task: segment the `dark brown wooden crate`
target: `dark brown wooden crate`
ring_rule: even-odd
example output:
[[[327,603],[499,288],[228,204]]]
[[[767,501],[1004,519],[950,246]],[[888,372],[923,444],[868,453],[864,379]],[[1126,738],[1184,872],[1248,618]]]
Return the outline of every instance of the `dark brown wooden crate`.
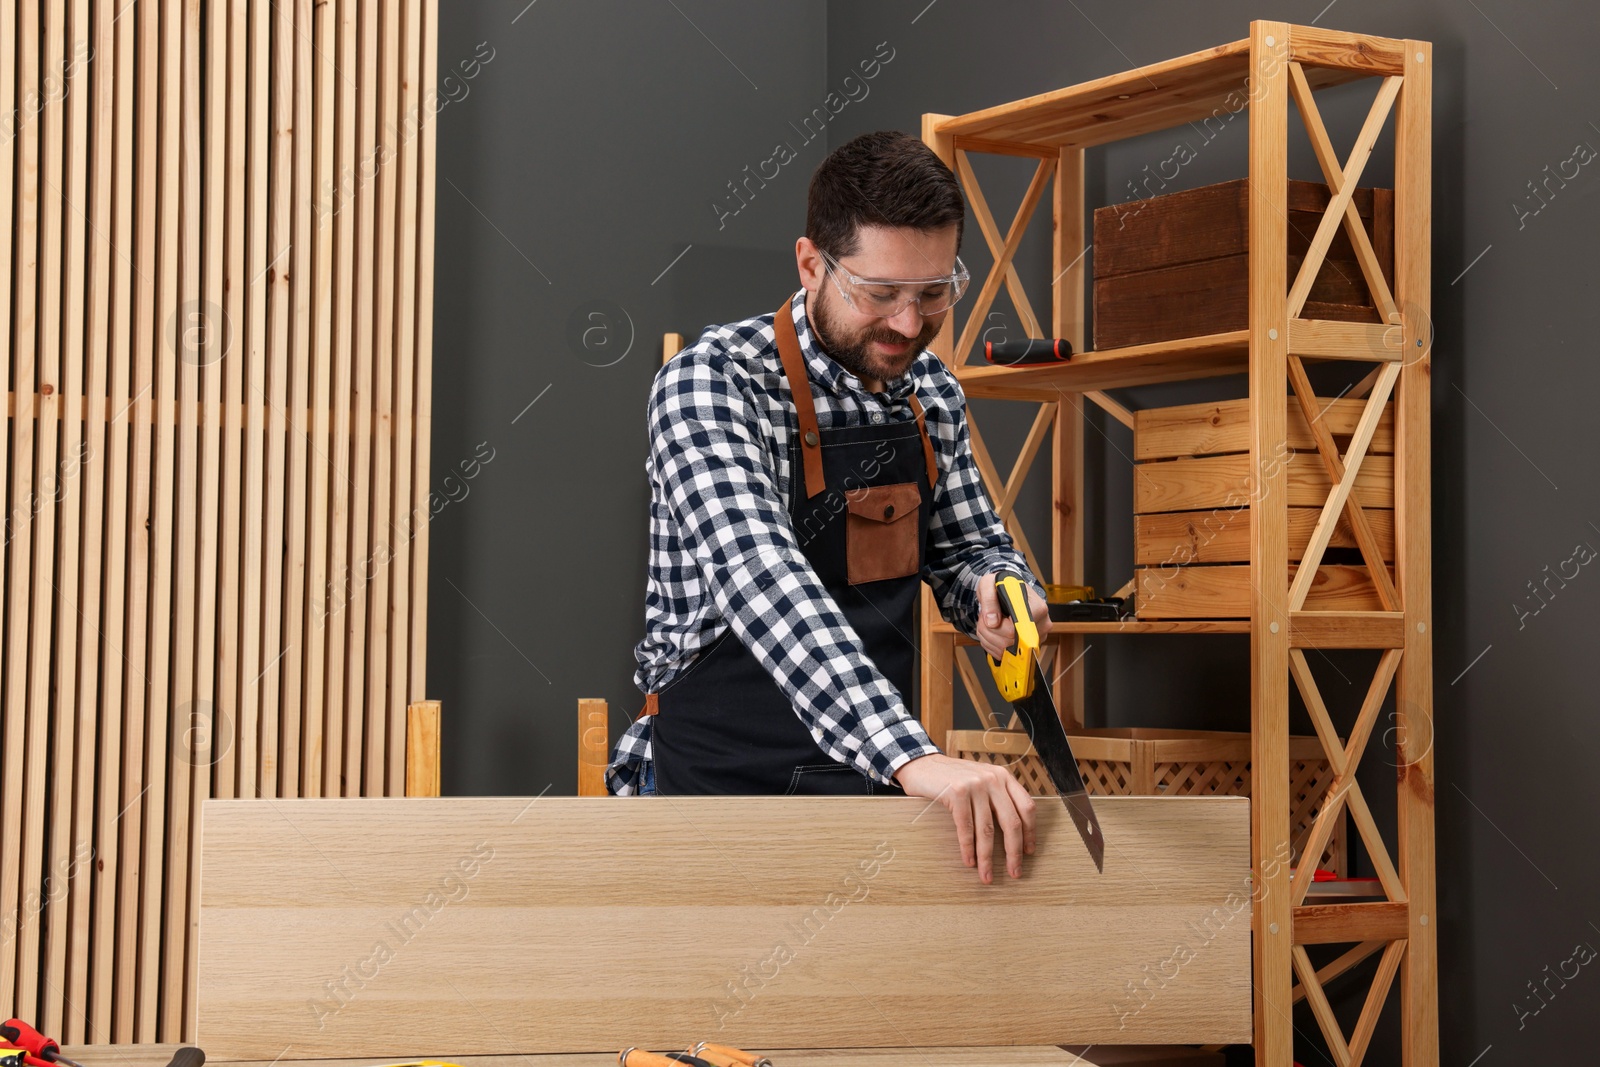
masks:
[[[1248,181],[1240,180],[1096,210],[1094,231],[1095,303],[1094,348],[1103,349],[1241,329],[1248,324]],[[1347,235],[1339,228],[1300,317],[1379,322]],[[1325,184],[1293,181],[1289,182],[1289,271],[1292,279],[1314,234],[1330,196]],[[1386,278],[1392,278],[1392,192],[1385,189],[1358,189],[1351,198],[1368,232]]]

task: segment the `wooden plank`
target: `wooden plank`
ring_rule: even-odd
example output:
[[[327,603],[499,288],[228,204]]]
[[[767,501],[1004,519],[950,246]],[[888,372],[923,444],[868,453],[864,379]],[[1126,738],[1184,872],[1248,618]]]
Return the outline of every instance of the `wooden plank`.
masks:
[[[405,0],[402,16],[399,77],[400,137],[395,164],[399,170],[399,204],[395,293],[395,401],[392,520],[390,529],[394,549],[390,568],[391,596],[388,701],[390,720],[388,725],[387,794],[406,794],[406,709],[410,699],[421,699],[425,694],[410,692],[410,564],[411,540],[418,520],[411,502],[414,423],[416,302],[417,124],[420,120],[416,99],[421,76],[421,0]]]
[[[1162,512],[1134,515],[1135,564],[1159,566],[1171,564],[1240,562],[1249,560],[1250,514],[1246,507],[1189,512]],[[1320,510],[1310,507],[1290,507],[1287,512],[1289,560],[1300,561],[1317,523]],[[1366,513],[1386,560],[1393,560],[1393,511],[1376,508]],[[1329,545],[1352,549],[1356,543],[1345,518],[1336,527]]]
[[[282,796],[280,714],[284,698],[284,658],[288,651],[283,636],[285,593],[285,495],[279,489],[286,484],[288,436],[298,437],[286,408],[296,359],[294,345],[296,288],[291,279],[301,274],[293,247],[297,236],[294,197],[296,175],[295,146],[295,7],[287,1],[273,6],[272,57],[272,167],[269,247],[275,263],[268,271],[268,421],[265,511],[262,649],[263,671],[260,683],[260,793],[264,797]]]
[[[1218,619],[1248,617],[1252,589],[1250,565],[1229,565],[1147,568],[1137,570],[1136,606],[1140,619]],[[1306,602],[1308,611],[1377,611],[1382,609],[1365,566],[1325,565],[1320,568]],[[1280,631],[1288,633],[1288,602],[1286,589],[1274,601],[1285,616],[1280,622]],[[1296,569],[1291,566],[1286,573],[1292,576]]]
[[[1094,278],[1101,279],[1183,264],[1199,263],[1247,253],[1249,181],[1238,179],[1099,207],[1095,211]],[[1320,182],[1290,180],[1286,189],[1288,221],[1286,240],[1291,262],[1309,250],[1311,235],[1332,200],[1328,186]],[[1385,189],[1356,188],[1351,195],[1351,208],[1363,219],[1373,219]],[[1336,234],[1329,257],[1355,265],[1356,250]]]
[[[292,19],[294,30],[292,55],[292,208],[290,266],[287,372],[290,386],[287,409],[285,531],[282,583],[282,659],[271,677],[278,678],[279,768],[279,796],[301,796],[301,755],[304,684],[304,607],[306,599],[309,437],[310,427],[305,417],[313,368],[320,355],[311,349],[311,322],[314,285],[311,211],[316,195],[313,164],[317,134],[313,128],[312,107],[315,42],[311,0],[292,0],[278,5],[286,24]]]
[[[1143,1064],[1142,1059],[1128,1059],[1123,1050],[1133,1048],[1099,1045],[1086,1055],[1052,1045],[1015,1045],[974,1048],[969,1046],[929,1047],[750,1049],[788,1067],[899,1067],[912,1060],[922,1067],[1108,1067],[1130,1063],[1142,1063],[1144,1067],[1165,1067],[1160,1063]],[[452,1062],[464,1067],[616,1067],[617,1051],[507,1056],[452,1056]],[[118,1067],[166,1067],[181,1045],[159,1043],[115,1048]],[[376,1067],[392,1058],[297,1060],[298,1067]],[[105,1050],[103,1045],[99,1049],[63,1047],[63,1055],[79,1060]],[[231,1067],[272,1067],[270,1060],[229,1061]],[[427,1053],[412,1053],[403,1058],[414,1060],[425,1058]],[[1211,1059],[1195,1059],[1194,1067],[1213,1064]],[[1188,1067],[1191,1061],[1186,1058],[1179,1062]]]
[[[1404,939],[1410,905],[1404,902],[1372,902],[1368,903],[1348,903],[1300,906],[1293,909],[1293,939],[1295,944],[1315,944],[1357,942],[1373,940],[1391,941]]]
[[[1192,87],[1216,84],[1242,84],[1248,71],[1248,41],[1236,41],[1153,64],[959,116],[943,116],[938,131],[946,135],[975,136],[993,140],[1026,140],[1012,131],[1042,114],[1092,110],[1099,117],[1094,136],[1108,141],[1127,136],[1123,129],[1153,102],[1184,101],[1191,117],[1174,117],[1173,124],[1209,117],[1214,108],[1223,106],[1224,93],[1195,94]],[[1071,127],[1066,122],[1060,123],[1063,132]]]
[[[1290,1002],[1292,979],[1289,896],[1288,693],[1287,533],[1286,508],[1293,503],[1291,466],[1281,461],[1287,433],[1287,321],[1291,314],[1286,299],[1287,74],[1281,62],[1287,49],[1288,25],[1281,22],[1253,21],[1250,28],[1251,98],[1248,115],[1250,200],[1249,253],[1249,384],[1251,433],[1246,472],[1251,476],[1251,564],[1242,571],[1246,585],[1244,612],[1251,619],[1251,709],[1253,910],[1252,929],[1254,1052],[1257,1063],[1281,1065],[1292,1061],[1293,1028],[1282,1007]],[[1141,615],[1147,608],[1143,587],[1137,599]],[[1188,568],[1187,574],[1222,568]],[[1236,613],[1211,610],[1212,616]]]
[[[393,719],[393,704],[404,695],[388,693],[388,658],[391,617],[389,590],[395,536],[390,509],[395,447],[395,323],[397,168],[392,162],[378,170],[378,225],[372,269],[376,282],[375,337],[376,407],[373,428],[374,459],[367,648],[366,758],[364,796],[383,796],[392,790],[387,776],[390,751],[388,732]],[[392,142],[400,124],[400,12],[397,4],[379,5],[379,99],[381,120],[377,134],[383,159],[392,161],[399,147]]]
[[[608,796],[604,773],[609,760],[609,738],[608,705],[607,700],[595,698],[578,698],[578,763],[577,796]],[[412,761],[408,756],[408,768]]]
[[[1238,507],[1267,490],[1256,491],[1251,480],[1251,457],[1244,453],[1139,464],[1134,470],[1134,508],[1139,513]],[[1268,467],[1284,472],[1282,492],[1286,493],[1288,506],[1321,506],[1334,488],[1325,470],[1313,455],[1290,451]],[[1353,484],[1353,495],[1363,506],[1378,508],[1394,506],[1394,465],[1392,457],[1372,456],[1360,467]]]
[[[59,447],[62,425],[63,353],[62,349],[63,183],[66,102],[61,91],[49,91],[65,67],[66,10],[62,0],[41,5],[45,18],[40,61],[42,111],[35,115],[40,188],[37,260],[37,341],[38,397],[35,402],[35,459],[31,565],[33,571],[28,668],[28,724],[23,768],[24,808],[15,850],[22,852],[21,876],[25,903],[43,883],[51,844],[49,809],[57,772],[49,756],[51,739],[71,745],[70,724],[52,715],[51,654],[57,559],[55,538],[60,487]],[[23,1014],[60,1023],[59,997],[50,997],[41,985],[41,963],[53,985],[61,980],[44,930],[49,910],[37,904],[25,908],[11,948],[18,953],[17,1000]]]
[[[356,207],[349,198],[354,191],[341,179],[334,184],[320,224],[332,230],[335,249],[331,317],[333,373],[332,397],[337,399],[333,411],[328,575],[318,625],[323,631],[326,662],[323,796],[345,796],[346,694],[347,673],[345,630],[350,574],[350,523],[352,500],[351,434],[355,403],[366,395],[356,396],[352,370],[354,317],[353,294],[356,251],[354,247]],[[357,0],[340,0],[337,6],[337,57],[335,85],[337,101],[335,176],[354,175],[359,164],[355,124],[357,101]]]
[[[430,102],[436,98],[438,35],[438,0],[424,0],[421,84],[422,126],[419,134],[416,375],[413,513],[418,516],[412,557],[411,592],[411,673],[409,693],[418,700],[426,696],[426,671],[429,553],[432,383],[433,367],[433,307],[437,162],[437,127]]]
[[[269,187],[272,174],[270,109],[271,5],[249,5],[248,53],[247,132],[249,139],[246,214],[246,256],[244,276],[249,278],[245,334],[247,418],[244,437],[243,554],[238,714],[238,796],[261,796],[261,682],[264,671],[262,634],[265,615],[263,600],[267,426],[268,294],[273,285],[275,265],[283,250],[269,227]]]
[[[172,503],[177,537],[172,549],[173,585],[170,630],[172,660],[171,701],[161,708],[172,732],[171,763],[165,798],[166,851],[162,893],[155,911],[161,914],[160,972],[163,979],[158,1031],[162,1038],[181,1038],[185,1009],[185,961],[188,940],[189,836],[196,751],[193,743],[204,738],[206,710],[199,707],[196,688],[198,630],[208,627],[198,618],[199,476],[199,433],[183,419],[175,419],[177,466],[176,486]],[[181,6],[181,46],[178,75],[181,103],[178,118],[182,146],[179,159],[180,201],[166,206],[177,216],[179,286],[169,310],[165,346],[176,367],[179,410],[185,413],[198,402],[201,364],[206,354],[207,305],[201,303],[201,130],[200,17],[198,0],[184,0]]]
[[[8,612],[9,602],[3,571],[0,567],[0,618],[5,619],[5,633],[0,638],[0,690],[8,698],[0,702],[0,826],[12,826],[19,817],[21,779],[17,772],[18,752],[22,751],[25,705],[12,699],[7,679],[16,672],[9,670],[14,661],[10,638],[14,633]],[[17,233],[12,227],[14,198],[20,190],[15,173],[15,137],[0,138],[0,231],[12,234],[13,247],[0,256],[0,346],[9,383],[17,355],[12,343],[12,269]],[[0,115],[14,115],[18,71],[24,58],[19,55],[16,18],[8,8],[0,18],[0,67],[10,73],[0,79]],[[21,889],[14,853],[0,854],[0,915],[14,915]],[[17,416],[8,410],[0,437],[0,477],[8,468],[11,435],[16,431]],[[0,964],[0,1006],[14,1006],[15,975],[13,966]],[[8,510],[15,505],[8,493],[10,480],[0,489],[0,501]]]
[[[182,983],[181,1015],[168,1021],[168,1035],[192,1039],[197,1011],[195,990],[198,928],[198,831],[203,801],[212,795],[212,777],[219,753],[216,678],[216,637],[218,630],[218,519],[221,489],[222,398],[230,332],[223,308],[229,295],[225,287],[226,247],[229,220],[227,195],[228,45],[230,18],[224,5],[209,10],[204,43],[204,80],[199,79],[199,11],[185,13],[196,35],[190,40],[196,53],[194,91],[205,93],[206,135],[202,187],[204,191],[199,302],[205,318],[198,360],[202,378],[202,412],[199,437],[201,479],[195,651],[194,713],[178,726],[188,732],[180,748],[191,768],[192,777],[187,801],[187,846],[175,874],[184,881],[177,886],[183,899],[181,957],[168,956],[170,972]]]
[[[935,631],[934,622],[941,619],[939,606],[930,589],[924,584],[920,616],[923,628],[918,685],[919,704],[918,713],[922,725],[930,737],[935,739],[945,737],[953,726],[953,692],[955,641],[952,630],[949,636]]]
[[[373,180],[361,181],[354,196],[356,212],[354,249],[357,262],[353,330],[355,369],[355,425],[350,547],[350,573],[338,581],[345,607],[347,680],[344,796],[363,796],[365,788],[365,723],[368,705],[366,660],[368,576],[373,559],[368,519],[373,491],[372,468],[375,393],[373,252],[376,247]],[[377,0],[359,0],[360,55],[368,59],[359,65],[359,119],[357,149],[363,159],[372,158],[377,146]]]
[[[958,136],[953,139],[955,149],[961,153],[974,152],[1028,158],[1040,159],[1056,157],[1061,150],[1052,146],[1045,146],[1013,141],[1005,141],[963,136]]]
[[[1134,412],[1134,460],[1164,459],[1249,450],[1249,400],[1245,399],[1147,409]],[[1352,435],[1366,406],[1358,399],[1318,398],[1319,420],[1335,438]],[[1317,447],[1311,426],[1297,406],[1288,410],[1286,439],[1290,448],[1306,452]],[[1394,451],[1392,403],[1386,405],[1368,451],[1386,455]]]
[[[200,1041],[218,1059],[318,1056],[331,1046],[353,1055],[393,1055],[414,1041],[405,1022],[421,1010],[458,1037],[453,1054],[610,1048],[622,1023],[643,1047],[670,1047],[716,1020],[736,1023],[744,1046],[890,1044],[909,1031],[927,1044],[1120,1040],[1151,1043],[1241,1040],[1249,1030],[1247,800],[1240,798],[1105,798],[1095,808],[1113,848],[1097,874],[1060,806],[1040,806],[1038,847],[1020,880],[984,887],[960,861],[948,822],[922,817],[927,804],[914,798],[703,798],[662,803],[604,798],[545,798],[531,819],[526,799],[214,801],[205,810]],[[895,946],[873,994],[894,1003],[893,1014],[839,1009],[839,990],[859,980],[859,941]],[[672,868],[682,893],[670,907],[641,901],[630,880],[615,877],[620,856],[641,869]],[[1187,944],[1182,981],[1107,1001],[1105,991],[1141,981]],[[377,940],[409,942],[370,979],[359,975]],[[1040,929],[1054,930],[1060,951],[1042,956],[1034,950]],[[308,1000],[319,1008],[320,1032],[287,1024],[306,1016]],[[615,985],[614,966],[634,976],[635,996]],[[793,962],[764,965],[786,943]],[[740,891],[727,894],[730,863]],[[461,998],[437,996],[447,982]]]
[[[310,30],[313,95],[312,124],[313,137],[312,196],[315,216],[311,224],[315,273],[311,280],[311,338],[309,355],[314,361],[309,444],[310,492],[305,561],[305,621],[302,628],[305,651],[302,675],[301,775],[298,795],[314,797],[326,795],[329,737],[326,698],[329,664],[327,644],[328,581],[332,524],[330,489],[333,480],[332,397],[348,398],[347,365],[345,393],[333,394],[333,320],[337,279],[333,271],[337,216],[329,217],[323,200],[339,179],[335,149],[339,7],[331,1],[315,6]]]
[[[1399,344],[1399,330],[1390,325],[1318,319],[1296,318],[1291,320],[1289,328],[1289,350],[1291,355],[1331,359],[1400,361],[1405,355]]]
[[[214,704],[214,740],[214,797],[238,796],[242,643],[241,606],[242,553],[248,536],[244,523],[245,438],[248,418],[243,409],[247,357],[245,298],[252,284],[247,273],[246,224],[248,216],[246,146],[251,132],[247,124],[248,24],[247,0],[229,0],[226,14],[228,59],[225,103],[217,103],[226,120],[225,190],[218,189],[215,195],[226,198],[222,211],[226,225],[223,314],[227,348],[222,360],[226,413],[222,467],[221,572],[221,603]]]
[[[61,416],[61,454],[56,478],[60,517],[55,603],[54,706],[56,733],[52,751],[51,838],[47,861],[45,915],[48,961],[41,1019],[48,1033],[65,1037],[82,1029],[82,998],[69,995],[81,971],[73,966],[81,954],[78,924],[86,925],[93,837],[88,817],[93,798],[94,699],[79,689],[79,636],[84,597],[95,594],[79,580],[86,532],[81,525],[86,493],[84,402],[88,357],[84,326],[87,302],[86,217],[89,153],[87,65],[92,33],[87,0],[71,0],[62,44],[63,62],[77,84],[66,87],[64,184],[60,185],[63,215],[65,272],[62,277],[61,378],[58,394]]]
[[[953,370],[969,398],[977,397],[1059,399],[1059,393],[1117,388],[1176,380],[1242,373],[1245,369],[1247,330],[1238,330],[1209,336],[1165,341],[1100,352],[1082,352],[1061,364],[1018,367],[980,365],[956,366]]]
[[[1296,611],[1291,613],[1290,644],[1292,648],[1401,648],[1404,642],[1404,615],[1399,612]]]
[[[121,889],[131,854],[123,848],[129,823],[123,806],[131,796],[121,774],[126,764],[124,678],[129,557],[131,412],[137,399],[130,384],[134,361],[132,326],[138,273],[127,251],[134,250],[135,169],[130,136],[113,137],[113,223],[104,233],[111,234],[110,278],[111,322],[108,343],[110,421],[107,433],[103,631],[100,688],[99,789],[102,800],[96,811],[93,956],[97,963],[91,970],[87,1030],[97,1041],[123,1040],[112,1011],[120,1006],[115,953],[120,946],[118,919],[124,916]],[[102,61],[114,56],[114,119],[116,131],[133,131],[134,40],[137,20],[132,16],[105,24],[98,40],[115,33],[114,47],[101,51]],[[109,73],[102,66],[97,73],[96,84]],[[96,6],[97,20],[106,18],[102,7]]]
[[[1294,24],[1290,36],[1290,54],[1296,62],[1320,66],[1340,67],[1365,74],[1398,74],[1402,71],[1407,41]]]
[[[178,431],[177,420],[161,419],[155,425],[154,490],[150,519],[152,539],[151,591],[149,596],[146,737],[147,817],[143,845],[136,1030],[139,1040],[155,1040],[164,1033],[162,1010],[163,967],[162,938],[165,847],[168,827],[165,815],[169,796],[168,741],[172,708],[173,578],[176,561],[173,540],[180,510],[189,506],[175,492],[175,459]],[[184,31],[176,5],[164,12],[160,24],[159,141],[140,141],[141,147],[159,144],[155,322],[160,333],[155,345],[155,398],[165,407],[178,395],[178,358],[168,326],[181,313],[185,292],[180,277],[180,256],[187,229],[180,200],[184,159],[182,115],[183,51]]]
[[[1053,336],[1070,340],[1076,352],[1085,345],[1086,267],[1082,253],[1087,243],[1085,233],[1084,150],[1062,149],[1058,157],[1053,202],[1051,321]],[[1057,400],[1051,458],[1052,491],[1051,572],[1056,583],[1075,584],[1084,580],[1084,414],[1080,398],[1064,394]],[[1064,724],[1081,726],[1084,721],[1086,670],[1074,668],[1054,678],[1054,697]],[[1080,635],[1058,639],[1057,657],[1069,665],[1081,662],[1084,641]]]
[[[1430,405],[1431,353],[1428,333],[1431,284],[1431,154],[1433,49],[1428,41],[1405,41],[1405,83],[1398,105],[1395,132],[1396,299],[1405,312],[1407,361],[1402,372],[1397,403],[1397,498],[1402,502],[1398,530],[1397,583],[1406,620],[1406,647],[1396,680],[1396,725],[1401,740],[1398,748],[1397,855],[1400,876],[1412,905],[1405,934],[1409,943],[1401,972],[1402,1056],[1414,1064],[1435,1061],[1439,1058],[1438,970],[1434,827],[1433,694],[1433,639],[1431,585],[1431,471]]]
[[[440,722],[441,706],[439,701],[419,701],[408,706],[407,717],[405,771],[405,797],[440,797]],[[580,774],[584,768],[580,756]],[[605,742],[602,736],[601,744],[603,752]]]
[[[84,1041],[105,1032],[96,1021],[90,959],[103,966],[93,947],[99,940],[91,921],[104,896],[102,886],[108,871],[115,877],[115,858],[96,846],[106,836],[100,831],[118,793],[116,748],[100,752],[96,776],[97,739],[120,738],[120,723],[111,703],[109,712],[101,687],[105,679],[100,656],[117,654],[101,631],[103,551],[119,518],[107,521],[108,420],[95,417],[87,421],[82,476],[84,487],[78,645],[78,796],[73,812],[75,842],[87,842],[94,860],[73,884],[69,978],[63,994],[71,1007],[61,1039],[66,1042]],[[104,5],[96,5],[84,38],[93,52],[92,102],[88,116],[89,206],[87,264],[86,399],[95,404],[107,399],[113,272],[122,245],[113,246],[115,94],[117,65],[113,14]]]
[[[37,378],[39,373],[37,340],[40,126],[36,115],[16,135],[15,267],[11,372],[14,391],[28,402],[15,413],[12,424],[6,619],[5,687],[6,731],[4,752],[14,753],[1,786],[0,825],[27,830],[26,786],[30,745],[28,688],[30,603],[29,596],[35,511],[35,439],[38,427]],[[25,4],[17,8],[16,90],[24,101],[40,99],[39,5]],[[0,916],[22,916],[25,857],[20,846],[0,857]],[[36,1007],[22,996],[23,978],[16,966],[0,967],[0,1004],[13,1004],[24,1013]]]
[[[1096,277],[1094,288],[1094,348],[1107,350],[1176,338],[1210,335],[1243,328],[1248,322],[1247,290],[1248,257],[1243,254],[1105,278]],[[1333,262],[1330,269],[1317,276],[1299,313],[1306,319],[1379,325],[1378,313],[1371,305],[1354,262]],[[1348,358],[1377,359],[1390,353],[1374,340],[1374,355],[1353,355]],[[1287,257],[1291,269],[1302,267],[1302,257],[1292,253]]]

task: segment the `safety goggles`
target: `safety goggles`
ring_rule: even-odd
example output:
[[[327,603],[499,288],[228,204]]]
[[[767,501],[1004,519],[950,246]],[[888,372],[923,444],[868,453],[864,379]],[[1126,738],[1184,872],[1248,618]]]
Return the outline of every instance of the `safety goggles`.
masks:
[[[919,314],[925,317],[939,314],[953,306],[965,291],[970,277],[959,257],[955,260],[955,270],[951,275],[929,279],[889,279],[865,278],[853,274],[828,253],[819,249],[834,282],[844,300],[857,312],[877,317],[892,318],[910,304],[917,304]]]

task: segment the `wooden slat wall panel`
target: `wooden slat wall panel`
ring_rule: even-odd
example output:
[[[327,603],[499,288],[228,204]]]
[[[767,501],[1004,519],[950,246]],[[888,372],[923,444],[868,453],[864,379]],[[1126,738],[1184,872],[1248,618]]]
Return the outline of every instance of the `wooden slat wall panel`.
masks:
[[[438,0],[121,0],[41,0],[0,10],[0,234],[0,339],[6,396],[0,454],[7,541],[0,551],[0,819],[0,1012],[33,1020],[69,1043],[191,1040],[195,1033],[199,811],[209,797],[379,795],[404,790],[404,718],[409,702],[424,699],[429,456],[434,138],[431,124]]]

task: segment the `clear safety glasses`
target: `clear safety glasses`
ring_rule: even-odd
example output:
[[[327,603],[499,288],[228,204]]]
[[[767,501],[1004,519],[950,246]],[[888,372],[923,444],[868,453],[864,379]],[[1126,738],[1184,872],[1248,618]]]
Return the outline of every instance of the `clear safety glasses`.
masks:
[[[866,278],[853,274],[828,253],[819,249],[841,295],[850,306],[860,313],[877,317],[892,318],[911,303],[917,304],[919,313],[926,318],[946,311],[958,301],[967,287],[970,276],[958,256],[955,262],[955,271],[949,276],[930,279],[888,279]]]

